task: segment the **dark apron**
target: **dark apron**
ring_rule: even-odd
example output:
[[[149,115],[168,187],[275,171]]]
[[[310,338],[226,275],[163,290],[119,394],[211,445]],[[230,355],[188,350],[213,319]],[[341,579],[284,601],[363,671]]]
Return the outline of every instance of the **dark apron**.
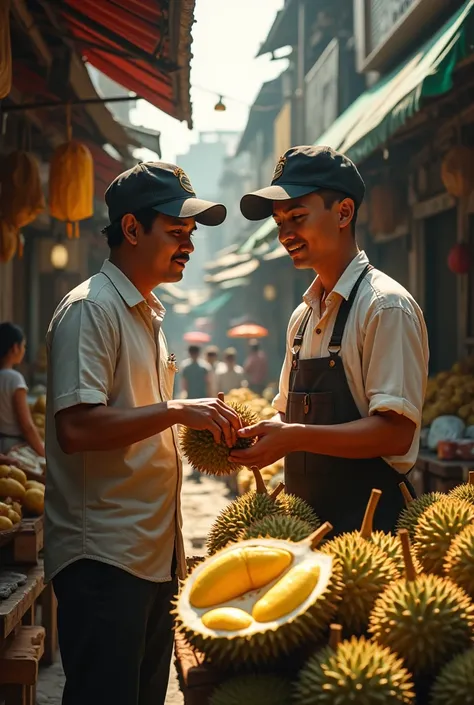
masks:
[[[286,492],[295,494],[308,502],[323,521],[328,521],[335,527],[332,535],[360,529],[372,488],[379,489],[383,492],[374,517],[374,530],[394,531],[398,516],[405,504],[398,485],[404,480],[414,497],[414,492],[405,475],[400,474],[381,458],[349,459],[297,451],[289,454],[285,460],[285,480]],[[340,353],[345,326],[360,284],[372,267],[368,264],[352,289],[348,299],[341,302],[329,347],[330,357],[307,359],[300,359],[299,355],[305,331],[311,317],[311,308],[307,310],[294,340],[292,367],[290,375],[289,392],[285,420],[289,423],[327,425],[347,423],[361,418],[349,388]]]

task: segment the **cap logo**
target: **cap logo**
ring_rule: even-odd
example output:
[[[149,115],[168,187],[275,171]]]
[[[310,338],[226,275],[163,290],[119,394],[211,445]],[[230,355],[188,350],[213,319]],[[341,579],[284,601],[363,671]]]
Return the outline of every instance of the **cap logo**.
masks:
[[[272,183],[273,182],[277,180],[282,176],[285,165],[287,160],[285,156],[281,156],[276,164],[272,179]]]
[[[178,167],[172,173],[178,178],[180,185],[183,189],[189,193],[194,195],[194,191],[189,178],[182,168]]]

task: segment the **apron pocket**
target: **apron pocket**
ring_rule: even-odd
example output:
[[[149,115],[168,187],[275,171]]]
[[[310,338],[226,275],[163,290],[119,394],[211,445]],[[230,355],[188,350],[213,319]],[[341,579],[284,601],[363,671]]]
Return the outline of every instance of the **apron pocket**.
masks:
[[[289,392],[286,420],[289,423],[297,423],[317,425],[332,425],[334,422],[334,401],[332,392],[317,392],[309,393]]]

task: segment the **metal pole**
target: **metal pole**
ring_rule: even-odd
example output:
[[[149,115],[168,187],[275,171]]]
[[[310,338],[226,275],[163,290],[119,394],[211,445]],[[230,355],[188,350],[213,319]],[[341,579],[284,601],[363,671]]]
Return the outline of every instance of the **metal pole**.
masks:
[[[10,105],[4,105],[0,107],[0,113],[5,113],[39,109],[52,108],[70,105],[85,105],[134,101],[140,99],[140,96],[135,95],[131,96],[123,96],[106,98],[74,99],[66,101],[47,101],[35,103],[30,103]]]
[[[297,58],[297,86],[296,90],[297,108],[297,125],[296,134],[298,144],[305,144],[305,55],[306,51],[305,44],[305,17],[306,13],[305,0],[299,0],[297,26],[298,31]]]

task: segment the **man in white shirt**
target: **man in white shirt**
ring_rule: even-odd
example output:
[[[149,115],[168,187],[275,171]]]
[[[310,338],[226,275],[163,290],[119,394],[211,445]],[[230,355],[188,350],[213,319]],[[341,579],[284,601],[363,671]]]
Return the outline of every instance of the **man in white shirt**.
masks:
[[[409,293],[399,284],[370,265],[364,252],[359,251],[355,237],[356,212],[364,197],[365,185],[356,167],[347,157],[329,148],[304,146],[289,149],[276,166],[271,186],[243,197],[240,210],[252,221],[273,215],[279,231],[279,238],[297,268],[312,268],[318,275],[290,320],[285,359],[274,404],[277,414],[274,419],[238,432],[243,436],[259,436],[259,441],[250,449],[231,453],[234,461],[261,468],[285,456],[285,489],[306,499],[323,519],[331,522],[336,533],[359,529],[372,487],[383,491],[375,517],[374,528],[392,532],[403,503],[399,485],[416,462],[419,443],[421,415],[426,386],[428,362],[427,332],[421,310]]]
[[[48,375],[46,439],[45,566],[46,580],[52,580],[57,597],[59,642],[66,679],[62,705],[164,705],[173,641],[171,601],[177,590],[177,576],[184,578],[186,569],[181,528],[180,496],[182,471],[175,425],[210,430],[217,442],[224,436],[230,448],[234,443],[239,422],[234,412],[217,399],[171,400],[176,358],[168,352],[162,325],[165,309],[151,291],[161,283],[179,281],[194,247],[191,238],[197,222],[216,226],[225,219],[225,207],[198,199],[185,173],[177,166],[159,163],[141,163],[116,178],[105,194],[111,224],[105,230],[111,251],[100,272],[69,293],[56,309],[47,335]]]
[[[247,385],[244,369],[236,363],[237,352],[235,348],[231,347],[224,350],[224,361],[218,364],[216,371],[216,380],[218,391],[227,394],[233,389],[237,389]]]

